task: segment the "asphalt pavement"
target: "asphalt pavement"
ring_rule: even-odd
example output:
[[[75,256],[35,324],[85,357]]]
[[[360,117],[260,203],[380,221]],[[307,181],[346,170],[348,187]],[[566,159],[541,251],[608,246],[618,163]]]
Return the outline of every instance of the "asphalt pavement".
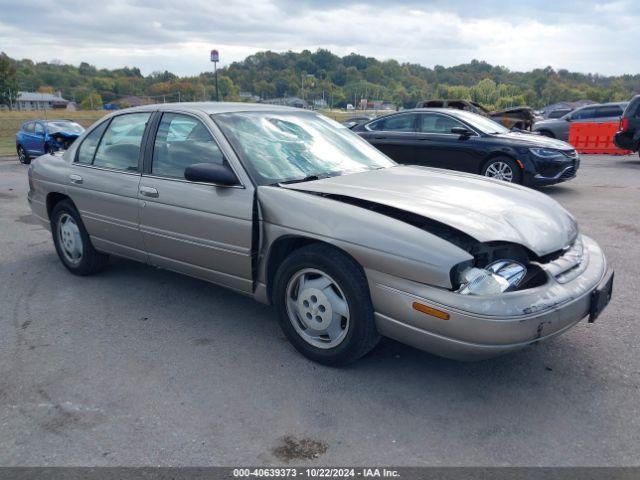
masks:
[[[640,290],[640,166],[639,157],[585,156],[577,179],[543,190],[576,215],[583,232],[598,240],[616,271],[613,301],[594,325],[582,322],[562,336],[514,354],[478,363],[463,363],[442,359],[387,339],[358,363],[342,369],[324,367],[302,358],[282,336],[271,308],[207,283],[125,260],[113,260],[106,272],[82,279],[65,271],[55,253],[49,232],[34,223],[26,201],[26,167],[13,160],[0,161],[0,465],[110,466],[263,465],[350,465],[439,466],[462,465],[579,466],[638,465],[640,457],[640,321],[638,301]]]

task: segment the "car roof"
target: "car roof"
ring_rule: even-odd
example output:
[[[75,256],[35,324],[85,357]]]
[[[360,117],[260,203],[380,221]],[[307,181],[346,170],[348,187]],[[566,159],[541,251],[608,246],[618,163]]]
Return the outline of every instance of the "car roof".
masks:
[[[594,104],[587,105],[580,107],[574,110],[580,110],[588,108],[600,107],[609,106],[619,106],[624,108],[629,102],[624,101],[626,102],[613,102]]]
[[[153,104],[119,110],[118,113],[139,111],[172,110],[199,112],[210,114],[256,111],[271,111],[295,112],[308,111],[303,109],[278,105],[254,103],[232,102],[177,102],[175,103],[167,103]]]

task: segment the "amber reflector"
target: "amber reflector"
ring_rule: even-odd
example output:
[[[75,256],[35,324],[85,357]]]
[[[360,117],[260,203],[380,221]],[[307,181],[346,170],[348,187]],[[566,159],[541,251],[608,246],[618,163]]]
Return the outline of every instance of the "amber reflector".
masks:
[[[423,304],[417,302],[413,302],[412,307],[416,310],[422,313],[433,316],[442,320],[449,320],[450,317],[448,313]]]

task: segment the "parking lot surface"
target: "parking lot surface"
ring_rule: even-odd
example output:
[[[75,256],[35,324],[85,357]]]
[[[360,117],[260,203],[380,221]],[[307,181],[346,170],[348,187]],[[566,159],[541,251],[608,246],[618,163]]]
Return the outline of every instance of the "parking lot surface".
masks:
[[[640,454],[640,370],[638,297],[640,290],[640,168],[638,157],[584,156],[577,180],[543,190],[576,215],[582,231],[598,240],[616,271],[613,301],[594,325],[582,322],[562,336],[514,354],[478,363],[462,363],[439,358],[386,339],[370,354],[349,368],[337,369],[317,365],[299,355],[285,339],[270,308],[211,284],[117,258],[103,274],[84,278],[70,275],[57,259],[49,233],[34,222],[26,202],[27,168],[13,160],[0,160],[0,465],[173,465],[439,465],[533,465],[556,466],[637,465]]]

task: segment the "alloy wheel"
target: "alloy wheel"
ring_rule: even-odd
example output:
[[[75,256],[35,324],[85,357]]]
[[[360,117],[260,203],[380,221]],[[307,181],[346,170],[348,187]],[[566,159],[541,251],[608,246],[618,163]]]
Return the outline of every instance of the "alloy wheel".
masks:
[[[290,322],[300,337],[306,342],[318,348],[327,349],[337,347],[345,338],[349,328],[350,315],[349,308],[345,295],[337,283],[327,274],[319,270],[306,268],[296,272],[288,282],[286,290],[286,309]]]
[[[485,172],[485,176],[508,182],[513,182],[513,171],[511,167],[506,163],[499,161],[493,163],[488,166]]]

